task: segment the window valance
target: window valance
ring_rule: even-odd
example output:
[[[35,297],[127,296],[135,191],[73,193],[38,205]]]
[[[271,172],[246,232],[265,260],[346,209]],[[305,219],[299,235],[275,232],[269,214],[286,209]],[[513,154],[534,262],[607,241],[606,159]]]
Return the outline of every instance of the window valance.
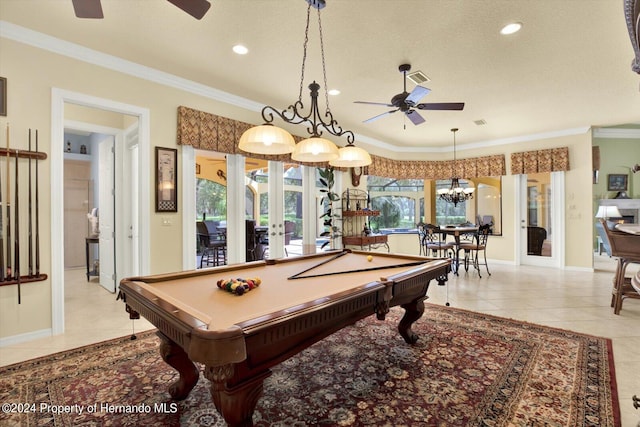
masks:
[[[511,174],[522,174],[539,173],[561,171],[569,171],[569,151],[568,147],[559,147],[550,149],[523,152],[511,153]]]
[[[367,174],[391,178],[406,179],[448,179],[454,176],[467,179],[490,176],[500,176],[506,174],[505,159],[504,154],[456,160],[455,165],[453,160],[445,161],[406,161],[394,160],[372,155],[372,163],[368,168]]]
[[[505,155],[496,155],[473,158],[461,159],[455,162],[451,161],[408,161],[394,160],[372,155],[372,164],[363,170],[363,174],[402,179],[450,179],[453,175],[468,179],[489,176],[500,176],[506,174]],[[233,154],[248,155],[237,147],[237,142],[244,131],[254,126],[251,124],[189,108],[181,105],[178,109],[177,140],[177,145],[189,145],[197,149]],[[250,157],[294,163],[301,163],[291,160],[289,154],[274,156],[251,154]],[[298,142],[304,138],[294,135],[294,141]],[[314,163],[314,166],[325,167],[328,165]]]

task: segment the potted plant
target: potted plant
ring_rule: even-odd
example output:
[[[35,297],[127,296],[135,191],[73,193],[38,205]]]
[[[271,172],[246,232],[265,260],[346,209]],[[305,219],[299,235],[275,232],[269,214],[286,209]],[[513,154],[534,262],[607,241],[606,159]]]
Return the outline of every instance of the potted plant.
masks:
[[[320,201],[321,206],[324,206],[325,210],[323,214],[319,217],[323,219],[324,231],[319,235],[322,237],[327,237],[330,239],[321,245],[321,249],[324,249],[328,244],[331,249],[335,249],[335,238],[340,236],[340,230],[336,223],[340,219],[340,215],[337,214],[334,208],[334,203],[340,200],[339,195],[333,191],[334,181],[334,167],[328,167],[326,168],[319,168],[320,181],[321,185],[320,192],[324,194]]]

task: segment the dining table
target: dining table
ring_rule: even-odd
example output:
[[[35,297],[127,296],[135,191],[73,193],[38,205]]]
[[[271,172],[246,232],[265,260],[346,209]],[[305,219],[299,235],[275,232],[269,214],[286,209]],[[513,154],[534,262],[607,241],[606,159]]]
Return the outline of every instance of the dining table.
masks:
[[[458,275],[459,267],[459,253],[461,249],[462,237],[468,235],[476,234],[479,229],[479,226],[473,225],[451,225],[447,226],[441,226],[440,231],[445,234],[453,236],[455,245],[454,258],[452,264],[452,270],[454,274]]]

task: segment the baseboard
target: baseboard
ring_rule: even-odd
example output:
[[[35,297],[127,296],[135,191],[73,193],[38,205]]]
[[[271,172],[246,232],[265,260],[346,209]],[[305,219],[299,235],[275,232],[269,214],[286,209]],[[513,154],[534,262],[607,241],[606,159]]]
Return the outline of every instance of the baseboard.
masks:
[[[27,333],[1,338],[0,339],[0,347],[5,347],[34,340],[48,337],[52,336],[52,329],[44,329]]]

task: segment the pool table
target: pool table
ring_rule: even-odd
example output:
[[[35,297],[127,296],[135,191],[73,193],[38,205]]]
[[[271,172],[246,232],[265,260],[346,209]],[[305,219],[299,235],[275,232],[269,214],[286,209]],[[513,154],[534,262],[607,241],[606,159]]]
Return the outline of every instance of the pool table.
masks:
[[[169,387],[170,396],[178,400],[186,398],[199,379],[199,372],[193,362],[204,363],[204,376],[211,381],[211,394],[216,407],[230,426],[251,426],[255,406],[262,393],[264,379],[271,374],[270,368],[291,357],[327,336],[372,314],[383,321],[391,306],[401,305],[406,311],[398,326],[399,334],[411,345],[419,339],[410,327],[424,313],[424,302],[430,281],[434,279],[442,286],[447,281],[451,260],[425,257],[345,250],[291,258],[268,260],[176,273],[124,279],[120,285],[120,294],[132,319],[143,316],[158,328],[161,355],[165,361],[179,372],[179,379]],[[239,296],[218,288],[217,281],[223,278],[261,278],[261,285]]]

